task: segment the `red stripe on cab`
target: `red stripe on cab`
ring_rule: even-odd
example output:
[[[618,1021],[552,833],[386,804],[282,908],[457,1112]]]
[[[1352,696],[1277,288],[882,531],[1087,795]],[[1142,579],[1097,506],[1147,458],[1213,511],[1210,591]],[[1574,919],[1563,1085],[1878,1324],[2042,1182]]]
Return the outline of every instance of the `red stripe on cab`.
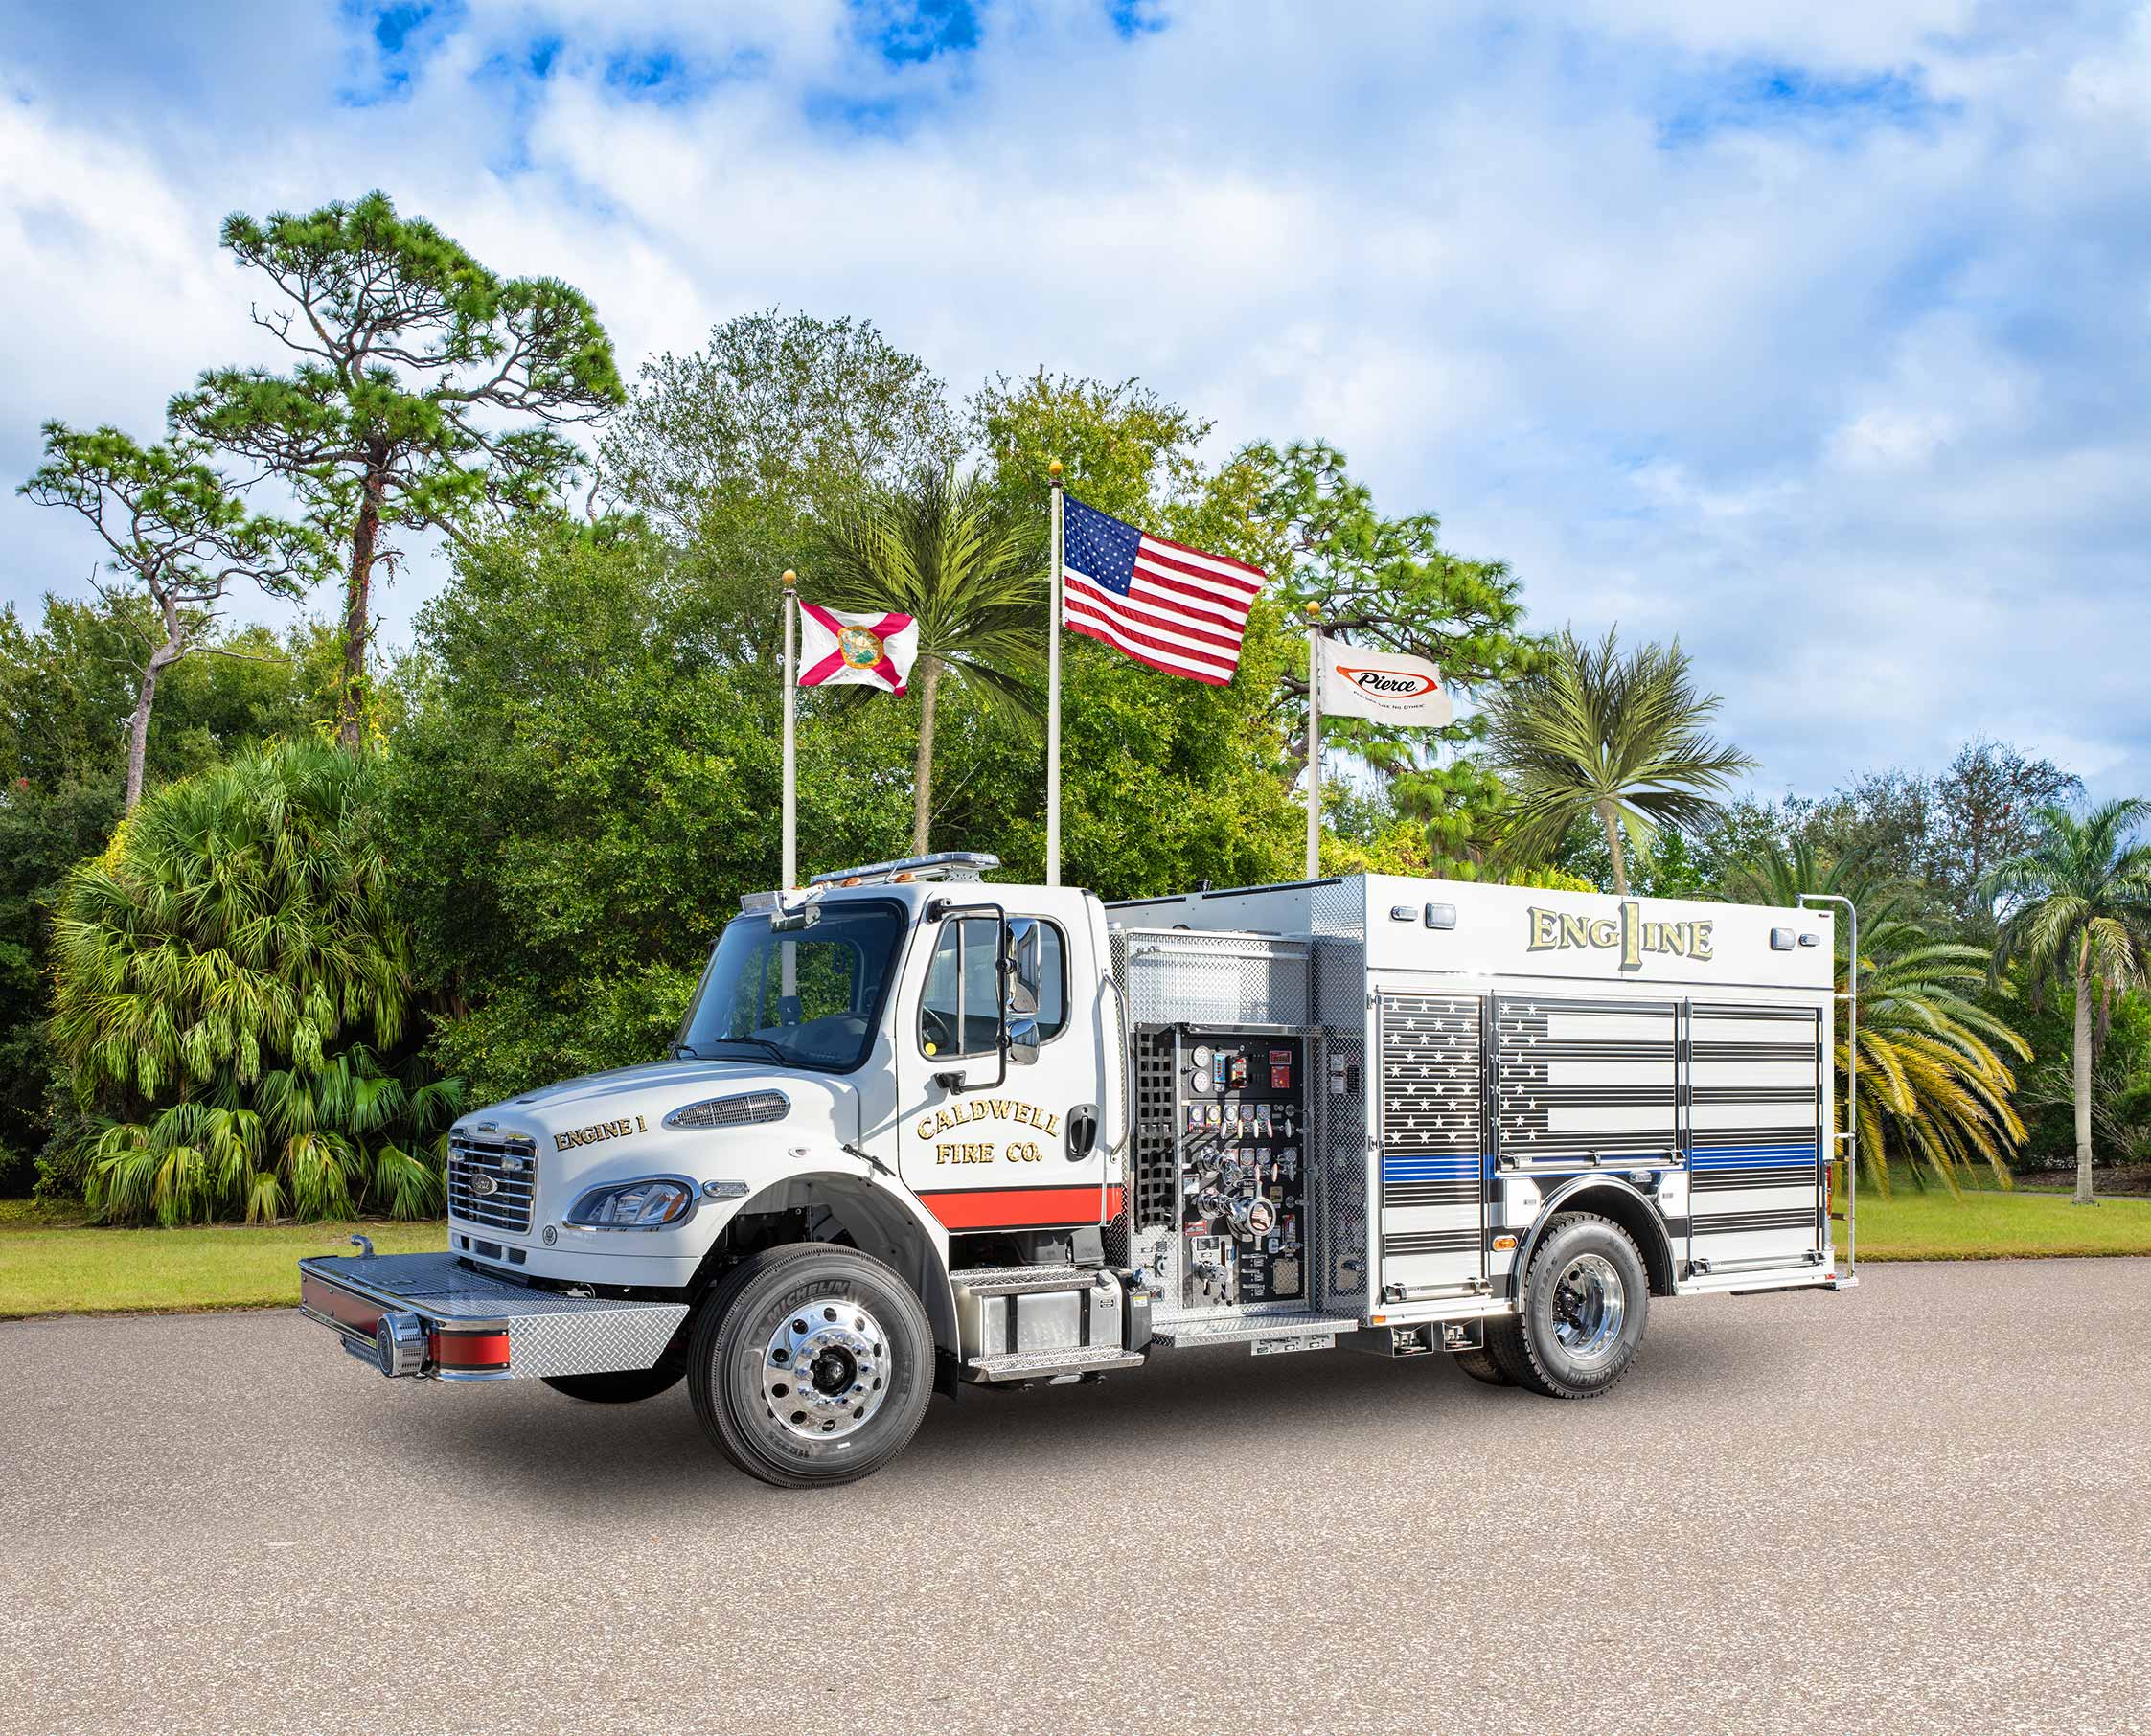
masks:
[[[1087,1184],[1050,1187],[957,1190],[920,1193],[919,1199],[945,1227],[953,1230],[1025,1227],[1053,1227],[1100,1223],[1119,1212],[1121,1188]]]

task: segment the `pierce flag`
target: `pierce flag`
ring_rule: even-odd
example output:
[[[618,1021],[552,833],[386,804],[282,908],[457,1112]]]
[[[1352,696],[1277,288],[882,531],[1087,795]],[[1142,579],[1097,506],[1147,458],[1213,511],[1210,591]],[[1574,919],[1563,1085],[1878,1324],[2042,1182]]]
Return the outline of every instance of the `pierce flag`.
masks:
[[[852,684],[874,686],[897,695],[904,695],[907,676],[918,651],[917,620],[907,614],[838,611],[801,602],[799,607],[801,637],[799,687]]]
[[[1356,717],[1392,725],[1410,727],[1442,727],[1453,720],[1453,707],[1441,683],[1438,667],[1426,659],[1347,644],[1316,635],[1321,665],[1320,712],[1326,716]]]

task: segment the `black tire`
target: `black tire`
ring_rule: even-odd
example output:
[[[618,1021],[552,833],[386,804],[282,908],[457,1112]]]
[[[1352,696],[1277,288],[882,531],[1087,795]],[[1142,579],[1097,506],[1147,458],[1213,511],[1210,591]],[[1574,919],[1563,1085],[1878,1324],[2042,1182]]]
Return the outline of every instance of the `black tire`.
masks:
[[[651,1368],[572,1376],[541,1377],[544,1383],[556,1391],[586,1404],[614,1405],[637,1402],[659,1395],[675,1386],[686,1376],[684,1365],[660,1365]]]
[[[1476,1382],[1504,1388],[1517,1383],[1488,1350],[1474,1348],[1451,1354],[1453,1364]]]
[[[932,1390],[936,1347],[926,1311],[910,1286],[883,1264],[855,1250],[814,1243],[767,1249],[744,1261],[714,1289],[698,1311],[688,1360],[688,1378],[696,1414],[712,1442],[745,1473],[783,1489],[823,1487],[858,1480],[886,1464],[906,1447],[922,1421]],[[809,1376],[793,1382],[786,1365],[796,1343]],[[779,1416],[777,1403],[794,1406]]]
[[[1551,1398],[1583,1399],[1600,1396],[1619,1381],[1632,1364],[1647,1322],[1649,1289],[1646,1268],[1633,1241],[1615,1222],[1594,1214],[1571,1213],[1555,1218],[1535,1248],[1524,1276],[1519,1314],[1489,1324],[1488,1344],[1497,1360],[1523,1387]]]

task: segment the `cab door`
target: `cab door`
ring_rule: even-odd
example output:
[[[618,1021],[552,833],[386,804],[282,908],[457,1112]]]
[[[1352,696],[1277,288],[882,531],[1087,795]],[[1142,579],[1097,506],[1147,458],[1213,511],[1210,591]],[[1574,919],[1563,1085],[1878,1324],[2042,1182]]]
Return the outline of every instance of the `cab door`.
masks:
[[[1070,993],[1071,960],[1086,938],[1056,920],[981,902],[949,907],[927,921],[926,968],[915,1006],[900,1017],[896,1034],[900,1101],[900,1174],[929,1210],[951,1232],[1097,1227],[1106,1218],[1105,1154],[1097,1039],[1088,997],[1078,1015]],[[1096,978],[1079,960],[1075,981]]]

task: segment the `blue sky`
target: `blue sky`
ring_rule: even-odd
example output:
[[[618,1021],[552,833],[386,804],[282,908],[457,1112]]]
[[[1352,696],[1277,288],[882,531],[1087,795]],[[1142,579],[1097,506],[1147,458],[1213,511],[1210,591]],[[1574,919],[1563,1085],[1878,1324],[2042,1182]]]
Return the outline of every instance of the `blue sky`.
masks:
[[[963,392],[995,371],[1135,376],[1216,421],[1218,445],[1322,436],[1344,448],[1388,511],[1436,510],[1454,548],[1513,562],[1538,625],[1682,636],[1772,789],[1818,790],[1865,768],[1933,765],[1982,731],[2066,761],[2104,793],[2151,786],[2151,8],[1930,1],[1835,7],[1792,0],[1578,0],[1567,6],[1284,5],[1254,1],[561,0],[124,7],[90,2],[0,15],[0,250],[13,305],[0,328],[0,473],[26,474],[46,416],[157,431],[165,399],[204,364],[263,356],[245,320],[248,286],[214,245],[222,214],[308,205],[379,184],[504,270],[555,272],[591,292],[629,362],[695,346],[713,321],[766,306],[868,316]],[[69,523],[8,495],[0,602],[82,588],[92,551]],[[436,559],[416,550],[384,600],[392,636],[441,579]]]

